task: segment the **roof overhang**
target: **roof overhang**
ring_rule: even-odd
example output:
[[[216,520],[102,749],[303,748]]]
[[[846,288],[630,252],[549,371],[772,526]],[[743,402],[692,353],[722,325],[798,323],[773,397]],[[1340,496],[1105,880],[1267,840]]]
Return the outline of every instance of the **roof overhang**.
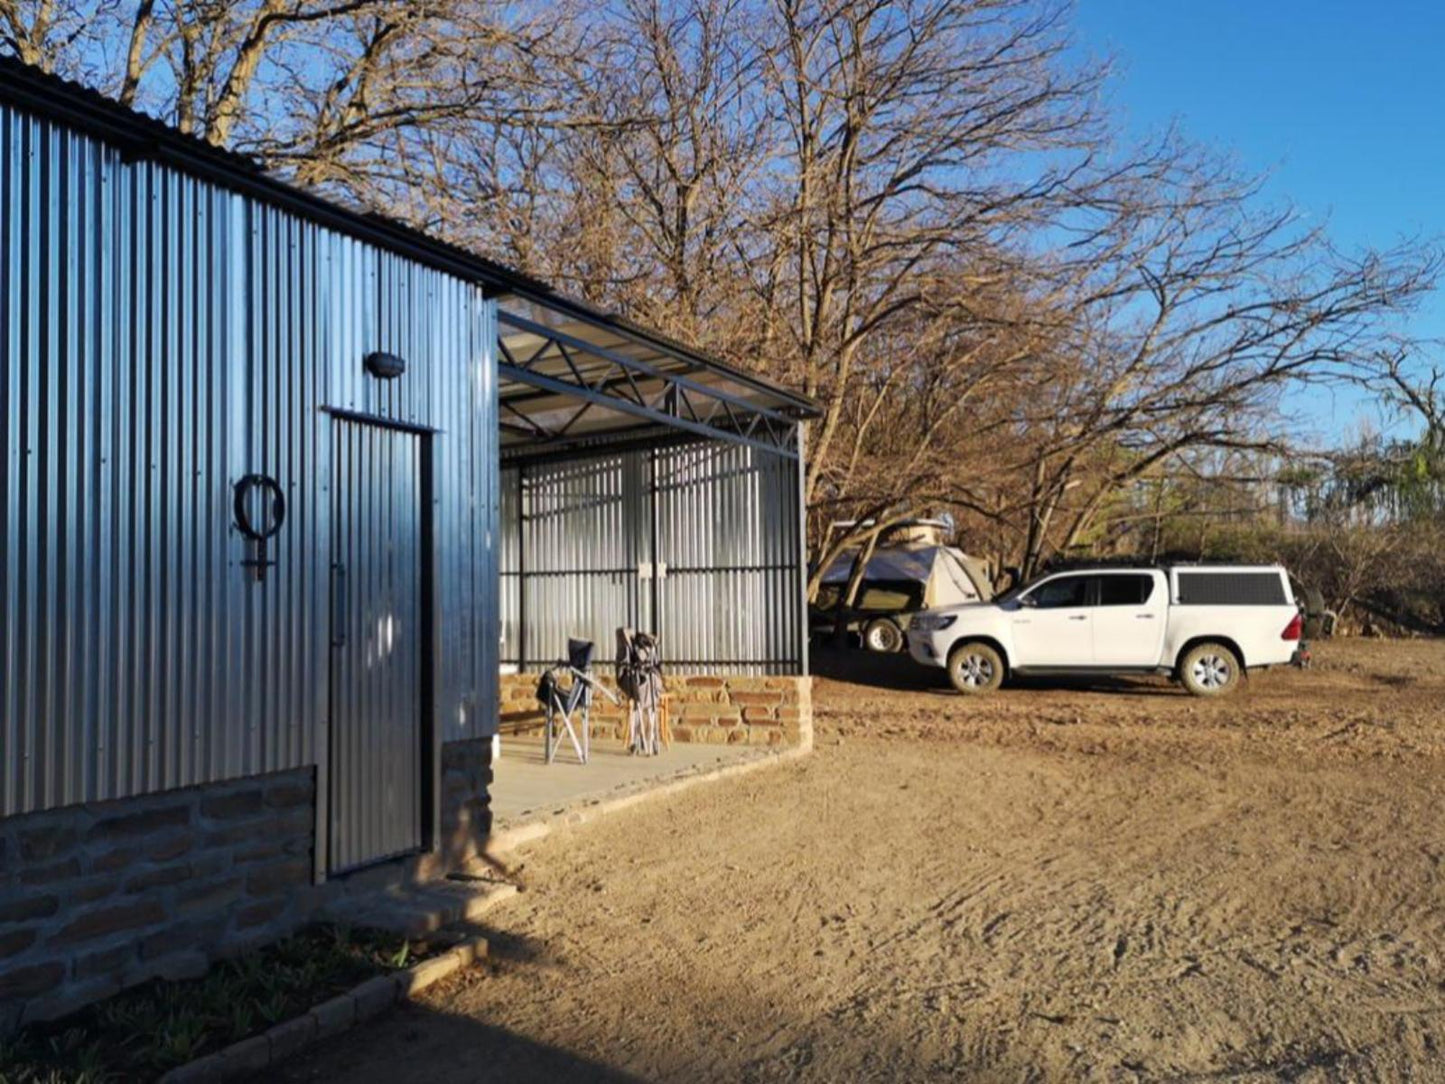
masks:
[[[507,460],[635,441],[701,437],[726,441],[793,458],[798,456],[797,422],[819,413],[811,400],[620,318],[557,296],[517,290],[499,296],[499,397],[503,455]]]

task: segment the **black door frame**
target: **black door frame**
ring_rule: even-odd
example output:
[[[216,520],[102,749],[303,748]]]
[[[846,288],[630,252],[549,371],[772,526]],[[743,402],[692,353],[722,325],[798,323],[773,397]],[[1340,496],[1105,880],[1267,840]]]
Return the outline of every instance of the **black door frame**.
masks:
[[[317,786],[317,845],[314,863],[317,883],[345,877],[388,862],[435,851],[439,843],[441,750],[436,714],[439,655],[439,609],[436,602],[435,439],[442,432],[436,428],[343,408],[323,407],[321,411],[333,420],[328,436],[334,458],[337,432],[335,421],[370,426],[416,437],[418,465],[418,629],[418,764],[419,842],[417,848],[333,873],[334,843],[330,826],[337,779],[334,771],[337,728],[334,630],[336,579],[336,502],[340,500],[334,460],[331,473],[332,499],[329,510],[331,534],[327,558],[328,578],[327,634],[328,646],[327,689],[326,786]]]

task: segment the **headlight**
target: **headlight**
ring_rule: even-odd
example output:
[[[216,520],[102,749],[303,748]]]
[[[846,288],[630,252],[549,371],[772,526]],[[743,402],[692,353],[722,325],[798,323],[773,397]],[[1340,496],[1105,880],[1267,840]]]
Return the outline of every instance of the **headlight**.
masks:
[[[914,616],[910,624],[910,629],[915,631],[932,632],[947,629],[955,623],[957,615],[951,614],[937,614],[921,613]]]

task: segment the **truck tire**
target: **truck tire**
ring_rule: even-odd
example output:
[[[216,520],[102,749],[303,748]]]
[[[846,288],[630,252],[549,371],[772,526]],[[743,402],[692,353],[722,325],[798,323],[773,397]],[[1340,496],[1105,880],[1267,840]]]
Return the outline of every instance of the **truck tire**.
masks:
[[[904,641],[903,633],[897,624],[889,618],[876,618],[866,625],[863,635],[863,643],[869,651],[880,653],[896,653],[902,649]]]
[[[1240,661],[1232,649],[1219,642],[1207,641],[1195,645],[1184,654],[1179,667],[1179,678],[1186,691],[1195,696],[1216,697],[1228,694],[1238,685],[1242,672]]]
[[[956,645],[949,654],[947,668],[950,681],[956,690],[966,695],[985,695],[998,689],[1002,683],[1005,669],[1002,658],[996,649],[983,641],[971,641]]]

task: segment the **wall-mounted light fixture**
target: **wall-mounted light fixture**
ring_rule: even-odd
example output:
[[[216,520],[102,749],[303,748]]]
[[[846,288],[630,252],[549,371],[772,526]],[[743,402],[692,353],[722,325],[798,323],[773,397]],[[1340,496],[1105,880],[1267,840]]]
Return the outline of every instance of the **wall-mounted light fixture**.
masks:
[[[367,372],[378,379],[394,379],[404,374],[407,366],[405,359],[397,355],[382,351],[375,351],[365,356],[364,365]]]

